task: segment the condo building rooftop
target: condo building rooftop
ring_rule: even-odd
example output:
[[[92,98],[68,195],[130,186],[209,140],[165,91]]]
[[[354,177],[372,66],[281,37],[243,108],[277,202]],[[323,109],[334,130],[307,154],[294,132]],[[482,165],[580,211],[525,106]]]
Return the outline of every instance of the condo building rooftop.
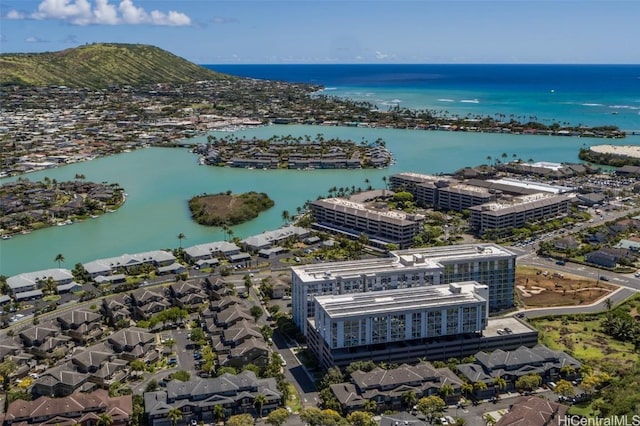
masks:
[[[328,316],[334,319],[342,317],[352,317],[362,314],[370,316],[386,314],[393,312],[407,312],[432,308],[455,307],[471,302],[475,303],[488,301],[480,293],[487,292],[487,286],[473,281],[443,285],[425,286],[413,288],[409,291],[405,290],[393,290],[335,295],[316,296],[316,302],[321,309],[325,311]]]

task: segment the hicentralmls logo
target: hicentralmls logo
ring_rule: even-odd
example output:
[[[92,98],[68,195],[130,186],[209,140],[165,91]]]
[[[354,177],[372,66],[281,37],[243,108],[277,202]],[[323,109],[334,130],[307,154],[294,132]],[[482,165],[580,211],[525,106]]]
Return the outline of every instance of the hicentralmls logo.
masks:
[[[587,418],[579,416],[572,416],[568,415],[564,416],[558,417],[558,426],[640,426],[640,415],[627,416],[629,415],[603,417]]]

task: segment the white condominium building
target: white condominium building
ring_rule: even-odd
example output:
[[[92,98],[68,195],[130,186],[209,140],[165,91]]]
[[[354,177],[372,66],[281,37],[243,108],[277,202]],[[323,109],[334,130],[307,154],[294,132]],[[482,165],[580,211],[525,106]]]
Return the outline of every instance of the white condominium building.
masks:
[[[406,291],[402,289],[352,294],[320,296],[315,298],[317,306],[314,321],[315,332],[319,334],[331,350],[345,348],[399,342],[418,339],[433,338],[482,332],[487,325],[488,313],[488,286],[473,282],[421,287]]]
[[[470,214],[470,228],[480,235],[487,231],[522,227],[527,223],[531,223],[550,218],[566,215],[569,211],[570,200],[567,195],[552,195],[541,193],[527,195],[480,205],[469,208]]]
[[[330,198],[313,201],[309,204],[313,214],[315,228],[338,233],[357,238],[363,233],[369,239],[369,243],[376,246],[383,247],[390,243],[396,244],[400,247],[407,247],[413,242],[413,238],[422,231],[425,216],[417,214],[410,214],[399,211],[389,210],[386,206],[379,208],[366,204],[339,198]]]
[[[296,266],[292,268],[292,304],[294,321],[306,335],[306,319],[315,315],[315,296],[352,294],[386,290],[403,289],[410,295],[416,288],[433,285],[469,281],[475,281],[488,286],[489,310],[499,311],[513,306],[513,291],[515,280],[516,255],[500,246],[493,244],[469,244],[419,249],[411,249],[392,252],[392,257],[343,262],[336,262]]]

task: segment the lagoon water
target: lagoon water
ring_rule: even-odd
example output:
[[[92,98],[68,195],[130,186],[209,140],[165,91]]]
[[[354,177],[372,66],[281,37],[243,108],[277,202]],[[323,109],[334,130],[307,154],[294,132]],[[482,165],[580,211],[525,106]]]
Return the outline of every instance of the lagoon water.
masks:
[[[230,190],[236,193],[251,191],[266,192],[275,202],[275,206],[250,222],[233,227],[234,235],[242,238],[282,226],[282,210],[287,210],[292,214],[307,201],[326,194],[330,187],[366,187],[367,178],[373,187],[383,188],[383,176],[404,171],[427,173],[448,173],[462,167],[486,162],[488,156],[501,158],[504,152],[509,159],[561,162],[578,162],[578,150],[582,147],[600,143],[639,144],[640,137],[634,136],[615,141],[585,138],[464,133],[364,128],[292,125],[288,126],[269,126],[238,131],[237,136],[267,138],[273,135],[314,136],[320,133],[327,137],[338,137],[355,141],[383,139],[395,156],[395,165],[383,170],[249,170],[199,166],[195,155],[183,148],[150,148],[25,175],[32,180],[41,180],[46,176],[59,181],[72,179],[78,173],[84,174],[88,180],[100,182],[119,182],[128,195],[125,205],[118,211],[71,225],[54,227],[0,241],[0,274],[8,276],[58,266],[54,259],[59,252],[66,258],[62,267],[71,268],[78,262],[155,249],[176,248],[179,243],[177,235],[183,232],[187,237],[181,244],[187,246],[224,239],[221,228],[211,228],[198,225],[190,219],[187,201],[192,195]],[[543,104],[531,103],[531,114],[547,114]],[[194,143],[206,143],[205,136],[190,140]],[[637,120],[628,122],[640,128]],[[559,113],[558,120],[569,120]],[[598,91],[594,89],[593,100],[597,98]],[[640,94],[636,92],[636,102],[640,102]],[[632,96],[626,92],[620,96]],[[218,131],[217,136],[226,134]]]

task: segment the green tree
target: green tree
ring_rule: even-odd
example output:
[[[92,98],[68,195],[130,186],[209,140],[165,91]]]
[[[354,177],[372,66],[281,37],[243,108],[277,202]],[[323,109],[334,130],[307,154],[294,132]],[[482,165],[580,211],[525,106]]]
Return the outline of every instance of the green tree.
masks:
[[[519,392],[532,391],[538,388],[542,383],[542,379],[539,375],[535,374],[529,374],[518,378],[515,384],[516,388]]]
[[[184,382],[189,381],[190,377],[190,373],[184,370],[180,370],[175,372],[170,375],[171,379],[179,380],[180,381]]]
[[[283,408],[279,408],[268,414],[266,421],[269,424],[275,426],[281,426],[286,422],[289,417],[289,412]]]
[[[251,307],[250,312],[251,316],[254,318],[254,322],[258,322],[256,321],[263,315],[263,311],[261,307],[256,305],[255,305]]]
[[[65,258],[63,254],[61,253],[59,253],[55,256],[54,261],[58,263],[58,267],[60,268],[62,263],[65,261]]]
[[[262,417],[262,409],[264,405],[264,404],[268,402],[266,397],[264,394],[258,393],[260,394],[257,394],[254,400],[254,406],[255,406],[258,417]]]
[[[146,366],[144,362],[145,361],[139,360],[141,359],[137,359],[130,362],[130,369],[137,372],[144,371]]]
[[[291,218],[290,212],[287,210],[283,210],[281,214],[281,215],[283,222],[283,223],[287,224]]]
[[[493,383],[497,393],[500,391],[505,389],[507,384],[506,380],[504,378],[500,377],[496,377]]]
[[[487,389],[487,384],[481,381],[478,381],[473,384],[473,388],[476,393],[479,393]]]
[[[175,407],[170,409],[167,415],[167,418],[172,422],[173,426],[177,426],[178,423],[183,417],[182,411],[179,408]]]
[[[97,426],[110,426],[113,424],[113,420],[112,416],[107,413],[103,413],[98,416],[98,419],[96,423]]]
[[[145,392],[154,392],[158,390],[159,389],[159,385],[157,381],[154,379],[152,379],[147,385],[145,389]]]
[[[253,426],[255,423],[254,418],[249,414],[241,414],[235,415],[230,417],[225,424],[225,426]]]
[[[368,399],[370,400],[365,401],[363,405],[364,410],[370,413],[376,414],[378,405],[376,401],[372,399]]]
[[[347,416],[347,420],[350,425],[355,426],[376,426],[377,424],[370,413],[361,411],[354,411]]]
[[[473,384],[466,382],[464,382],[461,386],[461,392],[463,395],[470,396],[472,393],[474,389],[474,388]]]
[[[17,369],[17,365],[9,356],[5,360],[0,363],[0,381],[2,382],[2,386],[5,391],[9,388],[10,380],[10,375],[14,373]]]
[[[223,406],[218,404],[213,407],[213,416],[214,420],[219,421],[220,421],[224,420],[225,416],[225,410]]]
[[[184,233],[179,233],[177,236],[178,241],[179,239],[179,248],[182,249],[182,240],[185,239],[186,239],[186,235]]]
[[[418,401],[417,408],[420,413],[428,417],[429,420],[432,421],[432,419],[441,415],[446,407],[446,403],[443,399],[437,396],[434,395],[426,397],[421,398]]]
[[[557,383],[556,387],[554,389],[554,393],[561,396],[567,397],[575,395],[574,387],[573,387],[572,383],[567,380],[559,380]]]
[[[323,420],[323,415],[322,411],[318,408],[314,407],[310,407],[308,408],[303,408],[300,412],[300,417],[302,421],[306,423],[310,426],[324,426]]]
[[[439,394],[446,402],[447,398],[448,398],[454,395],[455,391],[452,385],[448,383],[446,383],[441,387],[439,391]]]
[[[414,407],[413,406],[417,400],[417,397],[415,392],[411,390],[406,390],[408,391],[403,392],[401,396],[402,401],[404,405],[408,408]]]
[[[487,413],[486,412],[483,416],[483,420],[484,420],[486,425],[488,426],[492,426],[496,424],[496,420],[491,414]]]

